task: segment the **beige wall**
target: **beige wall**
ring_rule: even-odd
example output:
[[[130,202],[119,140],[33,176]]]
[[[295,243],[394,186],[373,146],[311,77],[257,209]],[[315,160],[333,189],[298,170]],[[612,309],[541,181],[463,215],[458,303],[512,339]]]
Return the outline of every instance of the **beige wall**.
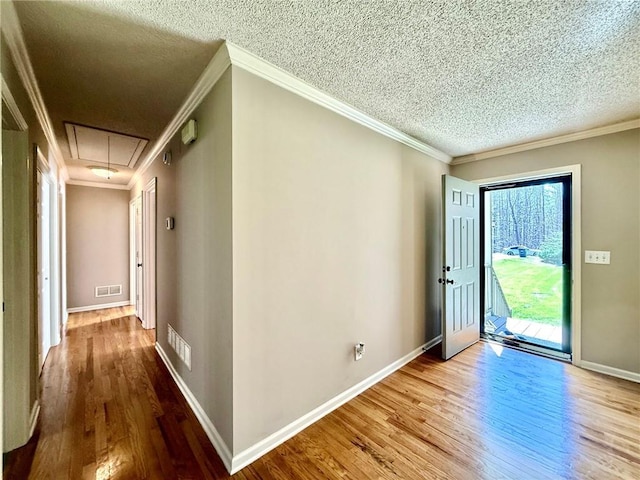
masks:
[[[389,139],[257,77],[233,67],[233,235],[234,455],[244,450],[440,334],[438,271],[440,263],[440,181],[448,166]],[[366,343],[366,355],[359,363],[353,360],[353,345],[360,340]]]
[[[199,139],[189,147],[181,144],[178,136],[170,144],[174,161],[169,167],[156,160],[130,193],[133,199],[152,177],[158,177],[158,342],[235,455],[440,334],[438,274],[440,262],[440,176],[449,168],[442,164],[240,70],[228,70],[192,116],[198,120]],[[187,370],[166,342],[168,322],[192,346],[192,371]],[[352,359],[354,342],[362,340],[367,343],[367,356],[357,364]],[[165,231],[162,224],[165,216],[175,216],[175,231]]]
[[[469,180],[482,179],[575,164],[582,164],[582,250],[611,250],[611,265],[582,264],[582,359],[588,361],[640,374],[640,133],[639,129],[617,133],[494,158],[452,167],[452,175]]]
[[[124,190],[67,185],[66,190],[67,284],[67,307],[73,308],[127,301],[129,297],[129,192]],[[117,296],[95,297],[95,287],[108,285],[122,285],[122,294]]]
[[[228,70],[191,116],[198,121],[198,140],[190,146],[184,146],[177,135],[170,145],[173,156],[172,166],[165,166],[158,158],[132,191],[134,197],[153,176],[157,177],[158,226],[158,304],[157,339],[175,367],[203,408],[228,446],[233,445],[232,362],[232,317],[231,184],[231,71]],[[167,343],[167,322],[171,325],[192,347],[192,371],[188,370]],[[175,231],[164,230],[165,216],[175,216]]]
[[[130,201],[140,195],[141,191],[151,179],[156,178],[156,209],[157,221],[156,244],[156,300],[157,304],[156,313],[156,338],[170,355],[174,353],[167,348],[167,323],[175,324],[177,316],[176,237],[177,230],[166,230],[164,221],[166,217],[176,217],[175,183],[177,158],[170,166],[163,165],[161,158],[156,159],[130,192]],[[171,144],[166,148],[172,150],[176,156],[179,151],[179,141]],[[175,359],[172,355],[175,364]]]

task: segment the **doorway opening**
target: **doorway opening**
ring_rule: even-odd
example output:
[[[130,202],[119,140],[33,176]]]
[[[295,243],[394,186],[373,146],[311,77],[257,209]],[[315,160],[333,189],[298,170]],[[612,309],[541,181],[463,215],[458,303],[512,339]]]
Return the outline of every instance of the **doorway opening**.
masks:
[[[572,178],[570,174],[555,177],[523,180],[481,187],[481,249],[484,267],[483,284],[483,303],[484,321],[481,325],[481,333],[484,337],[527,350],[569,360],[572,352],[571,297],[572,259],[571,218]]]
[[[136,309],[136,314],[145,329],[156,329],[156,261],[157,208],[156,191],[156,178],[153,178],[135,198],[129,203],[130,221],[130,263],[131,297]]]

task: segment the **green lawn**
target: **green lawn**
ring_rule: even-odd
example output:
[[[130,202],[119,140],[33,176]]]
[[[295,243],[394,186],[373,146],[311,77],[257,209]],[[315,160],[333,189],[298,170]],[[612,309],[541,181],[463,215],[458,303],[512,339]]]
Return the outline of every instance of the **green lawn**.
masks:
[[[512,318],[526,319],[552,325],[560,325],[562,316],[562,267],[542,263],[537,257],[523,258],[494,258],[493,265],[512,313]]]

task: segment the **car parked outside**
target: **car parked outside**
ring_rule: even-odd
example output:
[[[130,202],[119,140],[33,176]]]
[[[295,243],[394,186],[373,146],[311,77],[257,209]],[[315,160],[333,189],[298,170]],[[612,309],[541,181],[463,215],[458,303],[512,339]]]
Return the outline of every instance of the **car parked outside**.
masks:
[[[535,249],[531,249],[523,245],[514,245],[503,248],[503,253],[510,256],[518,256],[522,257],[531,256],[535,256],[539,254],[540,250]]]

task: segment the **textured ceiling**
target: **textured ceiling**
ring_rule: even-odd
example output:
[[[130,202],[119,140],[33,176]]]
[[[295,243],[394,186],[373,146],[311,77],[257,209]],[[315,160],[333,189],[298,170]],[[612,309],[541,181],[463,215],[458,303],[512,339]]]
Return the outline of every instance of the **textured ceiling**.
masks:
[[[34,70],[71,178],[77,180],[94,181],[99,180],[85,167],[94,163],[71,159],[64,122],[70,122],[149,139],[153,142],[172,118],[198,77],[222,42],[218,40],[210,42],[196,40],[147,27],[121,18],[87,9],[80,5],[63,2],[14,2],[21,22]],[[119,173],[112,179],[112,183],[126,184],[134,171],[126,167],[118,167]]]
[[[64,120],[120,131],[155,140],[223,38],[227,39],[360,110],[454,156],[458,156],[615,123],[640,117],[640,1],[599,1],[387,1],[267,0],[111,1],[82,2],[20,2],[17,6],[44,97],[56,127]]]

